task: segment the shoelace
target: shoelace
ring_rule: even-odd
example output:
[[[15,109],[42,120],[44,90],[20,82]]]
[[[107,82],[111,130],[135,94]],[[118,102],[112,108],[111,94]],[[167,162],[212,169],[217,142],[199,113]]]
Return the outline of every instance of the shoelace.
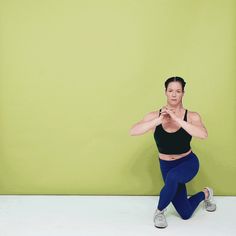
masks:
[[[212,201],[206,200],[205,203],[205,208],[208,208],[209,206],[209,208],[213,206],[215,203],[216,202]]]
[[[159,222],[162,221],[160,222],[165,222],[165,218],[164,213],[165,210],[161,211],[163,212],[159,212],[155,214],[154,219],[155,219],[156,217]]]
[[[163,213],[161,213],[157,215],[159,221],[165,221],[165,215],[164,217]]]
[[[205,201],[205,206],[207,207],[209,207],[213,204],[209,201]]]
[[[167,210],[166,208],[161,211],[158,211],[156,208],[156,213],[155,211],[154,216],[159,215],[160,215],[160,214],[164,216],[164,212],[168,211]]]

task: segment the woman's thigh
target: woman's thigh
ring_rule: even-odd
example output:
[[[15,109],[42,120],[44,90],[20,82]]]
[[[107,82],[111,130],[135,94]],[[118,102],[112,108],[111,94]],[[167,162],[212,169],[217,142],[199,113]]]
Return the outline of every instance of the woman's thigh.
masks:
[[[196,156],[192,156],[192,157],[186,160],[170,170],[169,171],[166,176],[165,180],[167,180],[169,178],[178,182],[184,184],[188,182],[195,177],[198,172],[199,168],[199,161],[197,157]]]

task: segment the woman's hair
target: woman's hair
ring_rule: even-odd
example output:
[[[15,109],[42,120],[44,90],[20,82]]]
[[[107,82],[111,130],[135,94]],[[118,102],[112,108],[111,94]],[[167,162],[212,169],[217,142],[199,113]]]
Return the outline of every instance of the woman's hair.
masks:
[[[175,77],[171,77],[166,80],[165,83],[165,88],[167,91],[168,84],[171,82],[180,82],[182,86],[182,91],[184,91],[184,88],[186,83],[183,78],[176,76]]]

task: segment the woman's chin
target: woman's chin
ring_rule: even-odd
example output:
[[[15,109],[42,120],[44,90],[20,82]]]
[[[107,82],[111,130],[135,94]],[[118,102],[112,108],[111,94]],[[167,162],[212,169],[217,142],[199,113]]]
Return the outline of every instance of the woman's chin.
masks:
[[[178,105],[178,101],[176,100],[170,100],[169,103],[171,105]]]

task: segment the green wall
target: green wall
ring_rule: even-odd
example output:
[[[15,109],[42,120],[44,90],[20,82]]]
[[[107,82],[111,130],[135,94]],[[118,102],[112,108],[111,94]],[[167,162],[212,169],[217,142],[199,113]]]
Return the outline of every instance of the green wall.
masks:
[[[166,103],[163,84],[166,78],[176,75],[183,77],[187,81],[184,105],[187,109],[200,113],[209,133],[208,140],[193,139],[192,148],[199,158],[201,165],[198,175],[188,186],[190,195],[206,186],[212,186],[217,195],[235,195],[236,163],[235,145],[236,131],[236,106],[235,81],[236,17],[234,0],[194,0],[148,0],[144,1],[132,0],[89,0],[68,0],[60,1],[52,0],[32,1],[0,0],[0,164],[0,194],[79,194],[130,195],[158,195],[163,184],[157,158],[157,152],[152,133],[136,137],[129,136],[129,128],[147,113],[159,108]]]

